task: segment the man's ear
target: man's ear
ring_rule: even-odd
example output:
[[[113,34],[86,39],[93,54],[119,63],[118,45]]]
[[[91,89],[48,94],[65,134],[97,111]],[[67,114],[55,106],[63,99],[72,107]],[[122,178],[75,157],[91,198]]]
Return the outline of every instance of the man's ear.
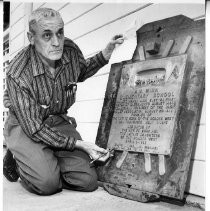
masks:
[[[29,41],[31,45],[34,45],[34,34],[31,32],[27,32],[27,36]]]

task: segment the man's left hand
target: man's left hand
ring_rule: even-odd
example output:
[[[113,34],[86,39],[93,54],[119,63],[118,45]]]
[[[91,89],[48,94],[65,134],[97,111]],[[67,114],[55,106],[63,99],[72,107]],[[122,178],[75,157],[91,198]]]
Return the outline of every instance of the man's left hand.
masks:
[[[109,60],[116,45],[117,44],[122,44],[124,41],[123,35],[121,34],[117,35],[115,35],[107,45],[106,47],[102,52],[102,53],[104,57],[107,61]]]

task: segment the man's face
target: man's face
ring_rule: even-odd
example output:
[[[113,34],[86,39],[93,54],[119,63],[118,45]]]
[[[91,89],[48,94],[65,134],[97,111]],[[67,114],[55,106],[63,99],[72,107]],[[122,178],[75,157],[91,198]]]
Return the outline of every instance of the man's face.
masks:
[[[53,61],[58,60],[61,58],[63,52],[64,40],[64,35],[63,22],[61,18],[57,17],[50,17],[52,18],[42,19],[38,22],[34,28],[35,32],[33,36],[33,41],[32,41],[35,46],[36,50],[45,61],[49,62]]]

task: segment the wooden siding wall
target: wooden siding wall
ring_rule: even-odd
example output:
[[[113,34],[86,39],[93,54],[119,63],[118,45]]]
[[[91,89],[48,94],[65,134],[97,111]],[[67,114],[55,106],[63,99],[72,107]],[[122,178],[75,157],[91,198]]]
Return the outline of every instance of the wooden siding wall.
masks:
[[[170,17],[176,15],[182,14],[191,18],[204,17],[205,11],[205,6],[197,4],[138,4],[94,3],[33,3],[31,8],[34,10],[40,7],[49,7],[59,11],[63,18],[65,25],[65,35],[75,41],[81,49],[85,57],[88,57],[103,49],[113,35],[124,32],[135,18],[139,18],[145,23]],[[78,125],[77,129],[81,134],[84,140],[95,142],[99,122],[110,68],[109,64],[104,67],[93,77],[78,85],[77,100],[75,104],[69,111],[69,115],[76,118]],[[205,186],[204,184],[205,178],[205,98],[199,127],[199,133],[198,138],[195,144],[191,162],[191,166],[189,178],[187,184],[186,191],[196,195],[205,196]],[[27,28],[26,23],[28,9],[31,5],[22,3],[11,3],[10,46],[10,53],[11,59],[21,49],[29,43],[26,40],[26,32]]]

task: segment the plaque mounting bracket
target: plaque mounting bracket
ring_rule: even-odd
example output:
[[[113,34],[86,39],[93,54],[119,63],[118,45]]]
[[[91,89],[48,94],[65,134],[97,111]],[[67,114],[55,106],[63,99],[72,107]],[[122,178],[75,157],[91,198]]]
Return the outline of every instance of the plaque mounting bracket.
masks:
[[[151,171],[151,155],[148,153],[144,153],[145,163],[145,169],[146,173],[150,173]],[[145,55],[145,51],[144,46],[140,46],[138,50],[139,54],[139,59],[140,61],[144,61],[146,60]],[[159,52],[159,49],[158,50]]]
[[[117,168],[121,168],[122,165],[128,154],[128,151],[123,151],[123,152],[119,160],[117,161],[116,166]]]
[[[165,163],[165,156],[163,155],[158,155],[159,159],[159,175],[161,175],[161,176],[165,174],[166,170]]]

